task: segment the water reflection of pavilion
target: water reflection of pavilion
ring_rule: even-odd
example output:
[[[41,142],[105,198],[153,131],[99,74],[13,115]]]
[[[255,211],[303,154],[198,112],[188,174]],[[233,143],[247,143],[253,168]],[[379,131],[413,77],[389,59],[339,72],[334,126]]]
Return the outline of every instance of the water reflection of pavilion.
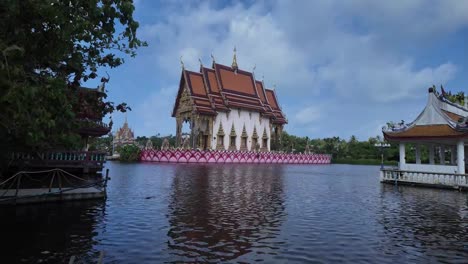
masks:
[[[189,166],[177,166],[173,186],[173,192],[169,206],[169,222],[171,227],[168,233],[169,239],[168,244],[173,256],[183,261],[226,261],[231,260],[260,248],[268,241],[269,248],[261,251],[275,250],[271,246],[271,241],[277,237],[282,223],[285,217],[283,186],[283,172],[281,166],[260,166],[256,165],[246,166]]]
[[[429,263],[449,260],[454,263],[465,263],[468,258],[467,246],[468,236],[467,230],[468,226],[468,198],[460,193],[447,191],[435,191],[431,189],[418,188],[405,186],[398,186],[399,195],[395,197],[395,187],[386,185],[382,187],[383,200],[379,221],[384,228],[381,236],[386,242],[382,244],[381,251],[390,258],[404,255],[408,262],[417,262],[424,260]]]

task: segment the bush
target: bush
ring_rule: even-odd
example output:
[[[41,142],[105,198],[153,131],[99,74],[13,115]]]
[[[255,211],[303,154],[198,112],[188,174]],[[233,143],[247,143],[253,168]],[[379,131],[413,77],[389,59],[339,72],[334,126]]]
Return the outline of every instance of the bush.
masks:
[[[126,162],[132,162],[139,161],[140,159],[140,155],[141,151],[139,147],[135,145],[124,145],[126,146],[122,146],[119,150],[120,156],[120,160]]]

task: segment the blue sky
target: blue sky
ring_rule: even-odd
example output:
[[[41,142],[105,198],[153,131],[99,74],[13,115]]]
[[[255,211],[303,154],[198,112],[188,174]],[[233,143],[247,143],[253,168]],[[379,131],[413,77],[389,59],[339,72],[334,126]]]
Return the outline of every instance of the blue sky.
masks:
[[[112,77],[108,86],[109,98],[117,102],[126,101],[134,110],[128,113],[128,121],[137,136],[166,135],[175,133],[175,121],[170,115],[180,79],[180,55],[188,69],[199,70],[199,57],[205,65],[211,65],[211,52],[218,62],[229,66],[232,61],[233,47],[237,46],[238,67],[250,71],[256,65],[255,74],[258,80],[264,76],[266,87],[276,87],[280,103],[289,120],[286,131],[293,134],[315,138],[338,136],[348,140],[352,134],[363,140],[381,134],[381,127],[388,121],[412,121],[426,104],[428,87],[441,84],[449,90],[468,92],[468,68],[468,1],[448,0],[412,0],[380,1],[366,0],[344,1],[337,0],[299,1],[167,1],[137,0],[135,18],[140,22],[139,37],[150,45],[139,50],[136,58],[128,58],[123,66],[115,69],[106,69]],[[125,114],[114,114],[114,131],[122,125]],[[85,85],[98,86],[96,81]]]

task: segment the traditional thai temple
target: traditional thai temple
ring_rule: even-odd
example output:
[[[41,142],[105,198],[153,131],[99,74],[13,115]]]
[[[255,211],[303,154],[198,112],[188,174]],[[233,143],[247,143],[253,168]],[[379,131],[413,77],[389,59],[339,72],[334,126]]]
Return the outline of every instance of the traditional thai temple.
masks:
[[[398,124],[389,124],[383,128],[383,135],[387,141],[399,144],[399,164],[398,169],[384,169],[381,173],[381,181],[410,183],[415,184],[447,186],[457,188],[468,188],[468,176],[466,172],[466,147],[468,140],[468,111],[467,104],[468,98],[462,98],[457,102],[451,102],[443,91],[439,94],[433,86],[429,91],[429,95],[426,107],[413,122],[406,124],[402,121]],[[425,164],[422,160],[422,149],[429,153],[429,159]],[[414,155],[414,163],[409,163],[406,158],[408,154]],[[407,144],[411,144],[413,153],[407,153]]]
[[[135,143],[134,133],[130,127],[129,126],[127,120],[125,116],[125,121],[122,127],[118,130],[114,136],[113,141],[113,143],[114,151],[117,147],[127,145],[131,145]]]
[[[235,49],[232,65],[228,66],[216,63],[214,59],[211,68],[204,67],[202,63],[198,72],[185,69],[182,62],[182,70],[178,92],[172,114],[176,119],[176,128],[177,146],[183,145],[182,138],[182,126],[186,122],[190,125],[190,147],[200,149],[250,151],[257,150],[270,152],[272,144],[278,146],[283,128],[288,121],[281,109],[275,91],[271,89],[266,89],[263,82],[256,79],[254,73],[240,69],[237,63]]]

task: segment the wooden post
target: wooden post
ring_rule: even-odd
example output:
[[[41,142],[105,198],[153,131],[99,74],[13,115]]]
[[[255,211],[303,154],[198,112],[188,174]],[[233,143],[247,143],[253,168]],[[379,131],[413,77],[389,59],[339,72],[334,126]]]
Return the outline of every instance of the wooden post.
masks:
[[[17,185],[16,188],[15,197],[17,197],[19,190],[21,180],[22,174],[19,174],[18,177]]]
[[[103,259],[104,255],[104,251],[100,251],[100,253],[99,258],[97,263],[100,264],[102,264]]]
[[[104,184],[104,195],[107,196],[107,184],[109,177],[108,178],[109,170],[110,169],[106,169],[106,174]]]
[[[52,177],[51,181],[49,185],[49,194],[51,191],[52,186],[55,176],[55,171],[53,171]]]

